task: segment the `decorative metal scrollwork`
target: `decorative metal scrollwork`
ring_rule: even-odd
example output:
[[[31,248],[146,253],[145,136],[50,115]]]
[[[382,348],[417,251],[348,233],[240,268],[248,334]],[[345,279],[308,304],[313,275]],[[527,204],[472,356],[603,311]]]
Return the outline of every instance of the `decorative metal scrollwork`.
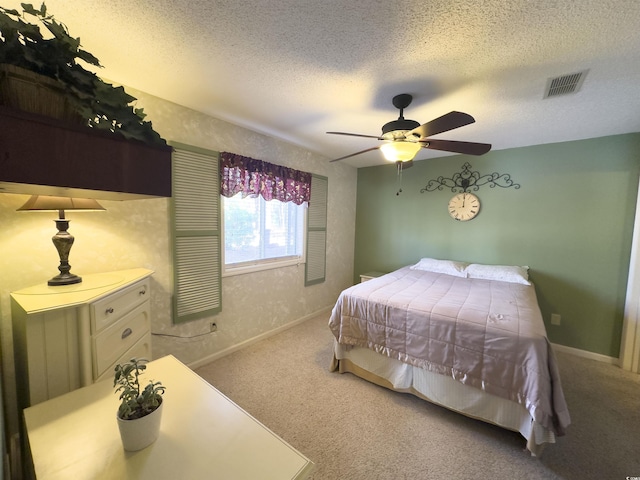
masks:
[[[498,187],[505,188],[513,187],[516,189],[520,189],[520,184],[514,183],[509,174],[502,174],[494,173],[481,176],[479,172],[471,170],[472,166],[466,162],[462,167],[461,172],[455,174],[450,178],[446,178],[441,176],[434,180],[430,180],[426,186],[420,190],[421,194],[427,191],[443,190],[444,187],[450,188],[452,192],[457,192],[459,193],[473,191],[478,191],[480,187],[487,184],[492,188]]]

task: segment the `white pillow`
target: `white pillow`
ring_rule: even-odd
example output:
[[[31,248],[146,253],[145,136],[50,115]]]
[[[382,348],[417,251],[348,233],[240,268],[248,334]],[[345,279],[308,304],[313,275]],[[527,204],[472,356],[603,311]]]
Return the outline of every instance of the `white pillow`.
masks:
[[[528,279],[528,266],[511,266],[493,265],[471,264],[466,267],[466,273],[468,278],[494,280],[527,285],[531,285]]]
[[[409,268],[413,270],[420,270],[446,274],[459,277],[466,277],[465,269],[468,264],[466,263],[448,260],[441,260],[430,258],[423,258],[417,263]]]

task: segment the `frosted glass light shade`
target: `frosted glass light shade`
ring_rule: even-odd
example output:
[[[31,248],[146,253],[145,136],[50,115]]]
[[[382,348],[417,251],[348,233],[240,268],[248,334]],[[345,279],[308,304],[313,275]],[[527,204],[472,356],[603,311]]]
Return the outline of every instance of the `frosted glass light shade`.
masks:
[[[383,144],[380,148],[386,160],[394,162],[400,161],[405,162],[413,159],[421,148],[421,144],[416,142],[398,141]]]

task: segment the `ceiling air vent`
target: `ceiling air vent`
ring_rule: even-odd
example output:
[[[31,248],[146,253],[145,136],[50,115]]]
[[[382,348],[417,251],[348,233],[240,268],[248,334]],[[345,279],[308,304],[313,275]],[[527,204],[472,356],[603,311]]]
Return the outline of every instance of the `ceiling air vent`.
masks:
[[[547,84],[543,98],[553,97],[556,96],[574,93],[578,92],[581,87],[587,72],[586,70],[580,72],[569,74],[554,78],[548,79]]]

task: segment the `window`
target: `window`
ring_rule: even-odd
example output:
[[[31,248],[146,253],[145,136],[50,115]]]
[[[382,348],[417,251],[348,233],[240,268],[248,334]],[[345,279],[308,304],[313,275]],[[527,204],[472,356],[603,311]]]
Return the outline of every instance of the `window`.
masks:
[[[328,178],[309,174],[311,187],[308,207],[299,196],[299,206],[292,201],[282,202],[277,200],[265,201],[261,194],[258,198],[244,197],[240,194],[229,197],[220,196],[223,165],[219,153],[173,142],[173,195],[170,212],[173,236],[174,292],[173,298],[174,324],[206,317],[220,312],[222,308],[221,274],[224,267],[228,275],[302,263],[306,260],[305,273],[305,287],[325,281]],[[247,247],[225,252],[226,237],[232,245]],[[295,194],[288,194],[287,199],[297,195],[304,187],[297,187]],[[224,266],[223,254],[228,257]],[[244,257],[239,251],[248,252]]]
[[[237,194],[232,197],[222,197],[223,201],[224,261],[226,274],[240,273],[279,266],[302,263],[304,259],[304,241],[306,205],[297,205],[292,202],[283,202],[276,200],[267,201],[261,196],[253,198]]]

